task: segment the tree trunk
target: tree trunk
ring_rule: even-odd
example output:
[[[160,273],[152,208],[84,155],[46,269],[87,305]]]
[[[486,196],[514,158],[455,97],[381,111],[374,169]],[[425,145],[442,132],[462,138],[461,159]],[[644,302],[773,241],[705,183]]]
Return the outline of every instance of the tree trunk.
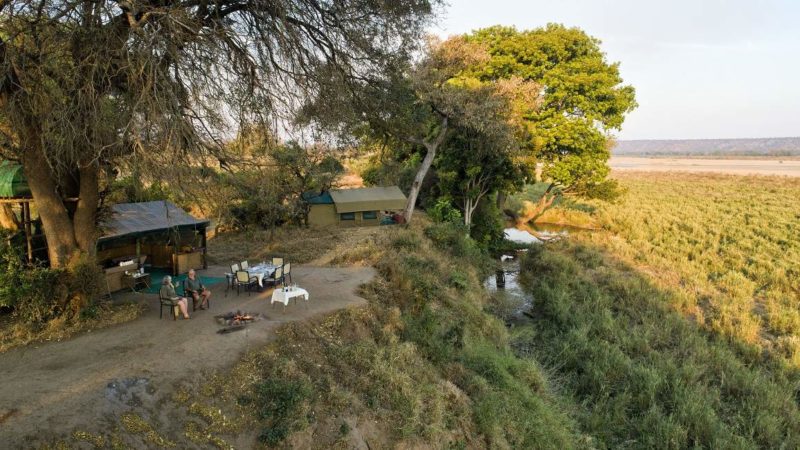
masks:
[[[41,146],[27,149],[23,154],[22,162],[24,171],[41,219],[48,246],[48,252],[51,267],[57,268],[66,266],[78,256],[78,244],[75,238],[73,224],[57,189],[53,174],[45,159]]]
[[[20,222],[13,210],[10,204],[5,203],[1,205],[2,207],[0,210],[0,228],[6,229],[14,231],[19,230],[21,227]]]
[[[468,231],[471,228],[472,218],[475,208],[473,201],[470,197],[465,200],[464,215],[464,223]]]
[[[96,216],[99,199],[98,178],[98,163],[93,163],[79,170],[79,200],[72,218],[58,190],[55,176],[48,165],[41,147],[34,146],[26,149],[22,158],[23,169],[27,178],[42,224],[47,242],[48,252],[51,267],[56,268],[69,267],[77,262],[81,254],[93,254],[97,235]]]
[[[74,232],[77,244],[80,251],[85,254],[94,256],[96,248],[95,244],[97,237],[97,210],[99,202],[99,184],[98,179],[99,165],[96,161],[79,170],[79,198],[76,210],[73,219]]]
[[[522,214],[518,216],[516,220],[519,225],[530,223],[532,223],[546,211],[554,202],[560,194],[559,192],[551,193],[554,186],[552,183],[539,199],[536,204],[525,200],[525,208]]]
[[[497,194],[496,201],[496,205],[498,210],[503,211],[506,201],[507,197],[506,193],[502,192],[498,192]]]
[[[437,149],[444,139],[448,126],[448,118],[444,117],[438,134],[435,140],[432,142],[423,141],[422,143],[426,149],[426,154],[416,174],[408,195],[407,203],[403,215],[406,223],[410,223],[416,203],[418,195],[422,185],[424,178],[429,170],[435,157]]]

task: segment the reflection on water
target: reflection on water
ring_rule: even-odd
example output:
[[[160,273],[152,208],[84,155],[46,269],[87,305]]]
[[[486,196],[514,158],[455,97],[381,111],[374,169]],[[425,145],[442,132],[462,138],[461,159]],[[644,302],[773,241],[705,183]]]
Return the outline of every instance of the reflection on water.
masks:
[[[519,282],[520,265],[517,257],[511,257],[503,256],[501,263],[502,271],[488,278],[485,282],[485,287],[489,293],[507,304],[515,306],[511,316],[511,322],[517,322],[525,319],[524,313],[530,311],[532,304],[532,297],[524,291]]]
[[[489,277],[485,282],[485,287],[489,293],[508,305],[515,305],[510,318],[511,323],[523,323],[527,321],[526,313],[530,314],[533,304],[533,299],[531,295],[525,292],[519,282],[520,268],[518,257],[504,254],[501,258],[500,270],[494,275]],[[510,226],[504,230],[506,239],[515,243],[528,244],[540,244],[546,241],[563,238],[572,233],[587,231],[586,229],[564,225],[550,224],[539,224],[532,226],[524,225],[517,227]]]
[[[529,244],[536,243],[540,243],[543,241],[529,232],[515,228],[507,228],[503,231],[506,239],[516,243]]]

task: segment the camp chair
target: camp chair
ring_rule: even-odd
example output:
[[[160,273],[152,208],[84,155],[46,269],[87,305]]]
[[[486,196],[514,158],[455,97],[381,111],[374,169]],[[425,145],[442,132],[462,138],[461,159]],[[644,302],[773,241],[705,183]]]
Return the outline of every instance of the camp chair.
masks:
[[[179,296],[172,297],[168,297],[166,291],[166,286],[162,286],[159,292],[160,308],[160,313],[159,318],[162,319],[163,317],[163,307],[169,307],[170,312],[173,316],[173,320],[177,320],[177,314],[175,313],[175,309],[178,305]]]
[[[240,270],[238,262],[230,265],[230,272],[225,274],[227,283],[225,294],[227,296],[228,291],[233,289],[235,287],[236,279],[236,272]]]
[[[268,278],[264,278],[264,282],[269,282],[273,284],[273,286],[277,287],[278,283],[285,284],[285,281],[283,273],[283,267],[277,267],[272,276]]]
[[[284,258],[280,257],[273,257],[271,262],[273,266],[279,267],[284,265]]]
[[[240,270],[236,272],[236,277],[237,295],[239,295],[241,286],[244,286],[249,295],[251,288],[258,285],[258,279],[255,277],[251,277],[249,273],[245,270]]]
[[[240,263],[241,270],[248,270],[249,268],[249,264],[247,260],[245,260]]]
[[[291,271],[291,264],[287,262],[287,263],[284,264],[283,269],[283,273],[284,281],[287,277],[288,278],[290,283],[292,282]]]
[[[194,296],[190,293],[194,292],[188,289],[188,278],[183,280],[182,284],[184,296],[188,299],[192,299],[192,312],[196,311],[197,302],[194,298]],[[210,298],[207,301],[207,308],[210,309]],[[198,293],[198,301],[201,297],[200,292],[196,292]]]

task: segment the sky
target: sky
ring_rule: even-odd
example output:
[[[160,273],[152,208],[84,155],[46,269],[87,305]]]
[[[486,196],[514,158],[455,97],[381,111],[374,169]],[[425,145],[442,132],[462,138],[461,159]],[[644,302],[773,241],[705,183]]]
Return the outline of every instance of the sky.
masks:
[[[620,70],[625,83],[635,86],[639,107],[628,115],[621,131],[616,134],[621,139],[697,139],[800,136],[800,0],[516,0],[449,0],[441,19],[431,32],[445,37],[497,24],[512,25],[520,29],[536,28],[552,22],[580,28],[602,41],[601,46],[609,61],[621,63]]]

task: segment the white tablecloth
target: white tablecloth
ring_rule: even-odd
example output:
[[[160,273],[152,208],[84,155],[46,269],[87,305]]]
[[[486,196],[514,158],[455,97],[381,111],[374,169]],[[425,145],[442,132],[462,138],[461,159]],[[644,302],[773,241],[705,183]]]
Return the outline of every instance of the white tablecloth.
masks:
[[[309,300],[309,296],[308,292],[304,289],[295,287],[288,291],[286,291],[282,288],[274,290],[272,294],[271,304],[277,302],[282,303],[286,306],[291,298],[302,297],[307,301]]]
[[[263,264],[259,264],[248,269],[247,270],[251,276],[255,276],[258,280],[259,286],[264,288],[263,280],[272,276],[277,267],[269,263],[265,263]]]

